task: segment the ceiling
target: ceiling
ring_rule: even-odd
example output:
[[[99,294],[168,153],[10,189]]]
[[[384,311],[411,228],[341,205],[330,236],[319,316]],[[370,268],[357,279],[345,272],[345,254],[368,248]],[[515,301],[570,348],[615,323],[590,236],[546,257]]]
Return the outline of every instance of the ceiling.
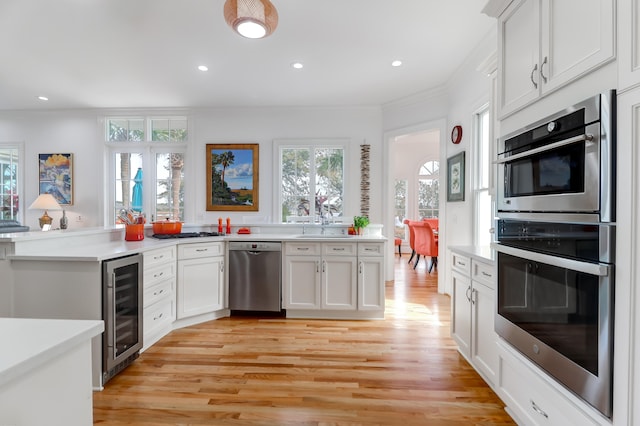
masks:
[[[259,40],[246,39],[232,32],[223,19],[224,0],[3,0],[0,5],[0,110],[23,109],[175,107],[295,106],[379,105],[446,84],[451,75],[495,24],[495,20],[482,14],[483,0],[271,0],[279,12],[279,24],[272,36]],[[304,68],[298,71],[290,66],[295,61],[304,62]],[[389,65],[395,58],[404,62],[400,68]],[[196,68],[204,64],[210,69],[204,73]],[[49,97],[45,103],[38,96]]]

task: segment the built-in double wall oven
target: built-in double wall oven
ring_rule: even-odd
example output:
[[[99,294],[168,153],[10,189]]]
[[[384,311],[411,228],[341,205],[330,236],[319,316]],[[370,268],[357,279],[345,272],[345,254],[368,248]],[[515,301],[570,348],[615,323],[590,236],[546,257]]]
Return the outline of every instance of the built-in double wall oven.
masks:
[[[612,415],[613,330],[615,278],[615,93],[611,91],[595,96],[499,139],[497,207],[497,292],[496,333],[568,389],[608,417]]]

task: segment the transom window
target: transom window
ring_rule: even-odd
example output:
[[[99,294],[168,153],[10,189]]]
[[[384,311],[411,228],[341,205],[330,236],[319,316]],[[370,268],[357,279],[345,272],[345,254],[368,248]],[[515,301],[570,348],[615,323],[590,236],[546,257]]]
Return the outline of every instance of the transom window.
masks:
[[[184,221],[184,179],[185,157],[188,141],[188,117],[177,117],[143,117],[109,118],[105,120],[106,140],[110,155],[110,172],[109,209],[112,223],[120,223],[118,216],[121,209],[130,209],[145,213],[148,221],[158,219],[169,218]]]
[[[325,144],[321,142],[311,144],[277,143],[279,156],[280,182],[279,196],[281,209],[281,222],[315,222],[343,216],[345,150],[344,145]]]

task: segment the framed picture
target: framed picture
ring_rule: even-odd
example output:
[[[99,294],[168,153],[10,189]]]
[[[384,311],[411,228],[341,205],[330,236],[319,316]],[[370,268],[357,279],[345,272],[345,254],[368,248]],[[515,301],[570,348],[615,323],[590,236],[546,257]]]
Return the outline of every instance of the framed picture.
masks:
[[[258,187],[259,181],[259,144],[206,144],[207,194],[206,211],[258,211],[259,207]]]
[[[465,153],[464,151],[451,157],[447,161],[447,201],[464,201],[465,191]]]
[[[48,193],[52,194],[57,201],[62,206],[69,205],[73,205],[73,154],[67,153],[61,154],[38,154],[39,168],[39,195]]]

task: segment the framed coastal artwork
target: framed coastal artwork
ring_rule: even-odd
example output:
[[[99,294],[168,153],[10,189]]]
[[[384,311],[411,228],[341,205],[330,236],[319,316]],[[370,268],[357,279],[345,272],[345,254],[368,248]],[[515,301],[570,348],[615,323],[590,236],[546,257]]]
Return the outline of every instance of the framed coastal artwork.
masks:
[[[465,183],[465,153],[464,151],[447,159],[447,201],[464,201]]]
[[[206,167],[207,183],[206,188],[207,194],[206,211],[259,211],[259,144],[206,144]]]
[[[68,205],[73,205],[73,154],[69,153],[57,153],[53,154],[38,154],[39,176],[39,195],[48,193],[53,195],[59,204],[63,206]]]

